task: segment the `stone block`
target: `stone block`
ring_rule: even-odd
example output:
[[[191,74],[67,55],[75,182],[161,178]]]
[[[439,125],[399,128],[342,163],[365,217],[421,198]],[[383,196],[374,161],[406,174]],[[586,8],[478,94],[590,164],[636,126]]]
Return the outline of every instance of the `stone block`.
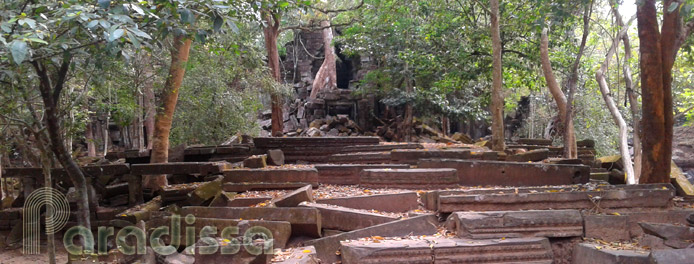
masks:
[[[628,217],[620,215],[585,215],[584,217],[585,237],[589,238],[600,239],[607,241],[627,241],[631,239],[628,223]]]
[[[578,264],[644,264],[649,263],[648,258],[649,253],[645,251],[625,250],[618,250],[606,249],[599,245],[584,243],[580,243],[575,246],[573,256],[573,263]]]
[[[360,186],[372,188],[391,188],[414,189],[442,189],[456,187],[458,179],[455,169],[364,169],[360,178]]]
[[[269,149],[271,150],[267,150],[267,162],[269,165],[278,166],[284,165],[285,161],[284,153],[283,153],[281,149]]]
[[[238,183],[224,183],[222,187],[224,191],[231,192],[236,192],[238,193],[248,191],[253,191],[276,190],[291,190],[303,187],[303,186],[313,184],[309,182],[288,182],[284,183],[280,182],[274,183],[252,182],[242,182]]]
[[[312,187],[311,185],[307,185],[287,194],[273,201],[274,205],[278,207],[294,207],[298,206],[301,202],[313,202]]]
[[[323,228],[345,231],[351,231],[398,220],[398,218],[396,217],[387,216],[375,213],[366,212],[354,209],[331,205],[311,203],[305,203],[300,206],[318,209],[321,215],[322,225]]]
[[[327,161],[330,163],[341,164],[377,164],[390,163],[391,159],[391,155],[390,152],[357,152],[353,153],[334,154],[328,157]]]
[[[674,249],[658,250],[654,250],[650,253],[649,258],[650,263],[655,264],[668,264],[672,263],[683,264],[694,264],[694,248],[687,248],[685,249]]]
[[[240,169],[228,170],[224,172],[225,181],[234,183],[251,182],[276,183],[308,183],[316,187],[318,182],[318,171],[312,168],[307,168],[305,169]]]
[[[478,212],[457,212],[453,213],[449,216],[446,224],[450,230],[455,230],[458,237],[477,239],[502,238],[537,237],[579,237],[583,236],[583,218],[579,211],[575,210],[532,210],[528,211],[500,211]]]
[[[290,252],[284,254],[280,256],[278,256],[279,260],[272,263],[287,264],[319,264],[321,263],[317,256],[316,249],[312,246],[308,246],[306,247],[300,247],[291,249]]]
[[[354,209],[373,210],[388,212],[407,212],[418,208],[418,197],[416,192],[400,192],[402,193],[382,194],[362,196],[343,197],[339,198],[320,199],[316,201],[317,203],[341,206]]]
[[[246,207],[258,204],[259,203],[267,202],[269,203],[272,199],[272,197],[267,196],[265,197],[239,197],[235,198],[228,202],[225,206],[230,207]]]
[[[263,168],[267,167],[267,155],[262,154],[264,155],[256,155],[246,158],[243,162],[244,169],[245,168],[253,168],[251,169],[259,168]]]
[[[536,149],[529,151],[509,156],[506,157],[506,161],[515,162],[541,161],[548,158],[550,153],[548,149]]]
[[[290,222],[292,226],[292,233],[295,235],[303,235],[313,237],[320,237],[321,233],[321,216],[318,210],[314,208],[281,208],[259,207],[184,207],[180,210],[182,215],[192,214],[197,217],[208,218],[237,219],[248,219],[246,220],[261,219],[271,221],[283,221]]]
[[[391,158],[394,163],[403,163],[407,164],[416,165],[420,159],[472,159],[471,150],[440,150],[418,149],[395,149],[391,151]]]
[[[406,164],[317,164],[313,166],[318,172],[318,180],[320,183],[329,184],[356,185],[360,183],[360,175],[362,170],[367,169],[384,169],[388,168],[393,169],[405,169],[411,167]]]

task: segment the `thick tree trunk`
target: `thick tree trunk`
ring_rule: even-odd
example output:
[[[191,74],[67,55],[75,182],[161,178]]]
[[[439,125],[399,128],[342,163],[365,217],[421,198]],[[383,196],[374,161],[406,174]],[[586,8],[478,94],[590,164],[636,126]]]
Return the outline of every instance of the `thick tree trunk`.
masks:
[[[657,12],[654,0],[645,0],[642,4],[637,6],[637,17],[640,47],[640,57],[642,100],[642,131],[647,131],[649,136],[643,138],[643,153],[641,183],[662,183],[669,182],[669,177],[671,158],[668,154],[672,146],[668,143],[671,139],[667,140],[666,121],[666,112],[672,113],[672,109],[665,109],[665,98],[663,84],[663,64],[660,39],[660,34],[658,29]]]
[[[91,229],[89,200],[87,182],[83,173],[70,154],[65,144],[60,124],[60,112],[58,108],[58,104],[61,92],[66,78],[70,63],[70,57],[64,59],[56,74],[56,78],[52,81],[45,66],[41,63],[36,61],[31,62],[39,78],[39,89],[44,105],[44,118],[50,144],[50,148],[63,168],[65,169],[75,188],[78,199],[78,207],[77,218],[78,224],[88,229]],[[51,87],[51,83],[54,83],[55,87]]]
[[[281,83],[280,60],[277,45],[277,39],[279,32],[280,21],[278,15],[268,12],[262,12],[267,25],[263,30],[266,50],[267,52],[268,66],[274,79],[279,83]],[[271,132],[272,136],[281,137],[283,134],[283,104],[281,95],[277,93],[273,93],[271,96]]]
[[[634,174],[634,170],[632,162],[627,139],[628,137],[628,127],[613,99],[606,81],[604,75],[608,68],[609,62],[614,54],[623,34],[626,34],[627,27],[623,27],[613,41],[604,61],[599,70],[596,71],[596,79],[599,85],[600,90],[608,108],[615,122],[619,128],[619,139],[620,151],[626,175],[626,180],[627,184],[637,184]]]
[[[633,137],[634,176],[635,182],[639,182],[641,171],[642,152],[641,133],[640,129],[641,127],[641,119],[637,96],[634,90],[634,86],[629,63],[631,59],[631,49],[630,40],[628,34],[623,34],[621,38],[624,48],[624,58],[625,62],[623,66],[623,72],[626,89],[626,94],[629,101],[630,109],[632,117]],[[611,0],[612,11],[616,19],[617,25],[621,28],[625,27],[622,16],[621,15],[616,7],[618,4]]]
[[[332,45],[333,35],[330,21],[325,20],[320,22],[320,25],[323,30],[322,32],[324,49],[324,60],[314,79],[310,96],[311,99],[315,99],[320,91],[325,89],[326,90],[334,89],[337,87],[336,78],[336,59],[334,49]]]
[[[502,56],[499,21],[499,0],[490,0],[491,10],[491,31],[493,54],[493,62],[492,89],[491,94],[492,100],[491,104],[492,120],[492,149],[496,151],[503,151],[505,148],[505,141],[503,117],[504,103],[503,89],[502,84],[503,80],[502,71]]]
[[[162,105],[161,110],[157,112],[155,119],[155,125],[150,163],[164,163],[168,162],[169,137],[175,109],[177,102],[179,92],[185,72],[185,64],[187,63],[192,40],[183,36],[175,36],[171,53],[171,63],[168,76],[162,92]],[[155,190],[159,190],[168,183],[165,175],[147,175],[143,180],[143,187]]]

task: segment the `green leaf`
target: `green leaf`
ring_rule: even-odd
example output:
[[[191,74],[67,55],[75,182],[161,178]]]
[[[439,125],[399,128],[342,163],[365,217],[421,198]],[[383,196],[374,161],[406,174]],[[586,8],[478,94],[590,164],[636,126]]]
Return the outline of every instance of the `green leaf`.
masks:
[[[98,24],[100,22],[97,20],[93,20],[89,22],[86,27],[91,29],[92,28]]]
[[[671,13],[675,11],[679,5],[679,2],[672,2],[668,8],[668,13]]]
[[[40,43],[44,44],[48,44],[49,43],[41,39],[37,38],[28,38],[27,40],[31,41],[32,42]]]
[[[185,8],[183,9],[179,9],[179,13],[182,24],[183,23],[193,24],[195,21],[194,15],[192,13],[189,9],[185,9]]]
[[[150,35],[136,28],[128,28],[128,30],[137,36],[148,39],[152,39]]]
[[[136,37],[134,35],[130,33],[132,32],[127,32],[127,35],[129,39],[136,49],[139,49],[140,47],[140,43]]]
[[[14,40],[10,45],[10,50],[13,58],[16,64],[21,64],[25,59],[29,50],[26,42],[19,40]]]
[[[19,19],[18,22],[21,25],[30,25],[28,26],[32,29],[35,28],[36,24],[36,21],[30,18],[21,18],[23,19]]]
[[[110,33],[108,37],[108,41],[111,42],[122,37],[125,32],[123,29],[117,28],[119,29],[117,29]]]
[[[109,0],[98,0],[98,5],[103,9],[107,9],[110,5],[111,1]]]
[[[280,1],[278,4],[279,7],[281,8],[285,8],[289,6],[289,3],[286,1]]]
[[[216,16],[213,23],[213,29],[215,32],[219,32],[224,22],[224,19],[222,17],[218,16]]]

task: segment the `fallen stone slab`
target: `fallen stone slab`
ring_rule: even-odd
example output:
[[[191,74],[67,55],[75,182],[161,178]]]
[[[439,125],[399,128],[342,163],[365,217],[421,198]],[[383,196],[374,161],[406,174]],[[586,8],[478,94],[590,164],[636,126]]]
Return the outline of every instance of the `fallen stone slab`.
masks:
[[[590,180],[590,168],[583,165],[567,165],[540,163],[506,162],[498,161],[460,160],[449,159],[427,159],[419,161],[418,168],[452,168],[457,170],[460,185],[467,186],[533,186],[556,185],[566,185],[586,183]]]
[[[263,168],[267,167],[267,155],[255,155],[245,159],[243,162],[243,167],[246,168]]]
[[[517,143],[527,145],[547,146],[551,146],[553,141],[551,139],[531,138],[521,138],[517,140]]]
[[[416,192],[401,192],[403,193],[384,194],[370,195],[323,199],[318,199],[316,203],[335,205],[349,208],[367,210],[374,210],[386,212],[407,212],[418,208],[418,197]]]
[[[667,240],[694,240],[694,228],[686,226],[680,226],[669,224],[647,223],[639,223],[639,224],[646,234],[653,235],[661,238]]]
[[[278,207],[294,207],[298,206],[301,202],[313,202],[312,185],[307,185],[287,194],[273,201],[274,205]]]
[[[239,197],[235,198],[228,202],[225,206],[230,207],[245,207],[254,205],[265,202],[270,203],[271,199],[273,198],[269,196],[265,196],[263,197]]]
[[[367,169],[405,169],[411,167],[407,164],[317,164],[313,166],[318,172],[318,180],[320,183],[327,184],[356,185],[360,183],[360,175],[362,170]]]
[[[168,216],[161,218],[147,221],[147,226],[154,228],[164,226],[171,226],[176,221],[180,221],[181,228],[180,235],[180,242],[185,245],[187,236],[187,227],[194,227],[195,232],[192,237],[199,237],[203,228],[209,228],[205,232],[210,232],[211,228],[215,228],[216,232],[208,235],[214,237],[222,237],[225,228],[238,228],[238,233],[230,233],[233,237],[242,236],[247,232],[253,232],[253,227],[261,227],[270,232],[273,240],[274,248],[285,248],[292,233],[291,223],[284,221],[256,220],[249,220],[197,217],[194,218],[194,222],[190,223],[185,220],[186,215],[180,215],[178,219]],[[164,239],[164,242],[168,244],[171,240],[170,235]]]
[[[217,179],[204,183],[188,194],[188,198],[186,201],[187,205],[197,206],[205,204],[209,204],[215,197],[219,196],[222,191],[222,183],[223,177],[219,176],[214,176],[218,178]]]
[[[391,163],[391,152],[356,152],[354,153],[348,153],[336,154],[330,155],[327,159],[328,163],[343,164],[376,164]]]
[[[649,253],[645,251],[625,250],[616,250],[603,248],[603,246],[589,243],[581,243],[574,246],[573,259],[573,263],[578,264],[644,264],[649,263],[648,257]]]
[[[339,206],[311,203],[304,203],[300,206],[318,209],[320,213],[323,228],[345,231],[351,231],[398,220],[398,218],[396,217],[387,216],[375,213],[366,212],[354,209]]]
[[[271,150],[267,150],[267,162],[269,165],[278,166],[284,165],[285,161],[285,157],[284,154],[281,149],[269,149]]]
[[[687,248],[685,249],[672,249],[658,250],[654,250],[650,253],[649,258],[650,263],[655,264],[668,264],[672,263],[685,264],[694,264],[694,248]]]
[[[249,183],[224,183],[222,187],[224,191],[231,192],[237,192],[237,193],[249,191],[254,191],[277,190],[291,190],[295,189],[300,188],[306,185],[313,185],[308,182],[296,182],[274,183],[261,183],[251,182]]]
[[[216,207],[221,207],[230,206],[231,201],[233,201],[236,195],[236,193],[232,192],[227,192],[221,191],[218,195],[214,197],[212,201],[210,202],[209,206]]]
[[[255,137],[253,142],[257,148],[266,149],[281,149],[287,147],[315,146],[322,147],[340,147],[362,145],[378,145],[381,140],[377,137],[321,137],[317,138],[295,137]]]
[[[273,255],[273,249],[269,247],[272,241],[259,240],[249,241],[242,241],[242,236],[235,239],[240,242],[237,244],[228,243],[227,240],[220,238],[212,238],[214,241],[199,241],[194,246],[186,248],[186,254],[190,254],[194,256],[195,260],[195,264],[223,263],[228,264],[270,264]],[[253,250],[258,252],[249,252],[249,249]],[[228,250],[232,252],[227,253],[223,250]],[[211,245],[206,243],[211,243]]]
[[[273,259],[273,263],[286,264],[320,264],[315,248],[312,246],[305,247],[300,247],[291,249],[288,253],[282,253],[278,256],[276,255]]]
[[[340,256],[335,253],[341,248],[340,241],[351,240],[355,240],[361,238],[374,236],[391,237],[430,235],[434,234],[438,231],[437,227],[438,221],[435,215],[424,215],[395,221],[383,224],[330,236],[304,242],[304,245],[311,245],[315,247],[318,253],[319,259],[324,263],[334,263],[340,260]]]
[[[499,240],[480,240],[441,238],[432,238],[413,240],[406,240],[358,241],[343,242],[341,251],[342,257],[342,263],[348,264],[355,263],[552,263],[553,257],[549,241],[545,238],[518,238]]]
[[[249,182],[278,183],[308,183],[316,187],[318,186],[318,173],[316,169],[312,168],[282,169],[276,169],[237,169],[224,171],[225,181],[234,183]]]
[[[548,158],[550,153],[548,149],[536,149],[529,151],[509,156],[506,157],[506,161],[515,162],[541,161]]]
[[[493,194],[507,194],[511,193],[518,194],[540,192],[562,192],[570,189],[574,186],[568,186],[566,187],[528,187],[506,188],[480,189],[460,190],[434,190],[419,193],[421,201],[424,207],[429,210],[436,211],[438,210],[439,200],[439,196],[462,195]]]
[[[489,194],[448,195],[438,196],[438,212],[470,211],[496,211],[501,210],[505,211],[526,210],[571,209],[592,209],[598,207],[598,201],[600,208],[665,208],[669,207],[674,196],[674,187],[653,188],[661,185],[652,185],[644,184],[637,187],[588,191],[549,192]]]
[[[197,217],[208,218],[237,219],[253,220],[258,219],[273,221],[283,221],[290,222],[292,226],[292,233],[295,235],[303,235],[313,237],[320,237],[322,225],[321,216],[318,210],[314,208],[299,207],[289,208],[253,207],[183,207],[181,210],[181,215],[186,215],[191,214]]]
[[[231,164],[226,162],[173,162],[171,163],[161,163],[139,164],[132,164],[130,173],[134,175],[148,175],[171,174],[186,174],[205,175],[222,173],[223,171],[231,168]]]
[[[471,150],[441,150],[419,149],[395,149],[391,151],[391,158],[394,163],[401,163],[413,165],[416,165],[420,159],[431,159],[435,158],[440,159],[471,159],[472,157]]]
[[[446,225],[451,230],[455,230],[458,237],[465,238],[479,239],[502,238],[539,237],[578,237],[583,236],[583,219],[581,213],[576,210],[531,210],[529,211],[500,211],[478,212],[457,212],[453,213],[448,217]]]
[[[455,169],[442,169],[437,168],[433,169],[364,169],[360,178],[360,186],[371,188],[391,188],[414,189],[442,189],[456,187],[458,179]]]
[[[587,237],[593,237],[602,239],[611,242],[623,240],[628,240],[640,237],[645,234],[643,229],[639,223],[666,224],[682,226],[687,226],[686,217],[694,213],[694,210],[677,208],[660,209],[648,208],[644,209],[638,208],[624,208],[620,209],[603,209],[604,215],[600,215],[594,216],[584,211],[584,218]]]

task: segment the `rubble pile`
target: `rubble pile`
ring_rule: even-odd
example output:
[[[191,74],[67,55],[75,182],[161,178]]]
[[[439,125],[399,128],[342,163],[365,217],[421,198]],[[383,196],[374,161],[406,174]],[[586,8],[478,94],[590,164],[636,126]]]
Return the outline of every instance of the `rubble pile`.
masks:
[[[181,150],[182,161],[158,164],[141,163],[146,153],[113,153],[114,163],[82,166],[89,180],[92,226],[95,233],[99,226],[114,227],[114,233],[139,227],[149,237],[162,227],[173,227],[180,222],[181,231],[160,237],[161,244],[178,246],[166,254],[147,247],[151,254],[129,255],[122,252],[122,243],[111,236],[104,245],[95,245],[106,252],[96,255],[70,256],[73,262],[144,263],[344,263],[578,263],[688,263],[694,234],[694,202],[677,196],[679,190],[670,184],[618,185],[595,179],[591,172],[594,164],[582,159],[570,160],[553,157],[557,153],[543,142],[524,139],[517,143],[526,147],[523,151],[496,152],[474,145],[430,143],[422,144],[381,143],[377,137],[289,137],[285,138],[255,138],[245,145],[193,147]],[[41,186],[43,171],[39,168],[4,168],[3,176],[21,179],[26,194]],[[21,235],[23,211],[19,202],[0,210],[0,230],[16,229],[12,233]],[[142,175],[167,174],[171,184],[158,191],[142,189]],[[72,206],[77,206],[63,169],[52,169],[56,188],[65,192]],[[75,226],[75,214],[71,214],[67,227]],[[222,232],[229,227],[238,232]]]

